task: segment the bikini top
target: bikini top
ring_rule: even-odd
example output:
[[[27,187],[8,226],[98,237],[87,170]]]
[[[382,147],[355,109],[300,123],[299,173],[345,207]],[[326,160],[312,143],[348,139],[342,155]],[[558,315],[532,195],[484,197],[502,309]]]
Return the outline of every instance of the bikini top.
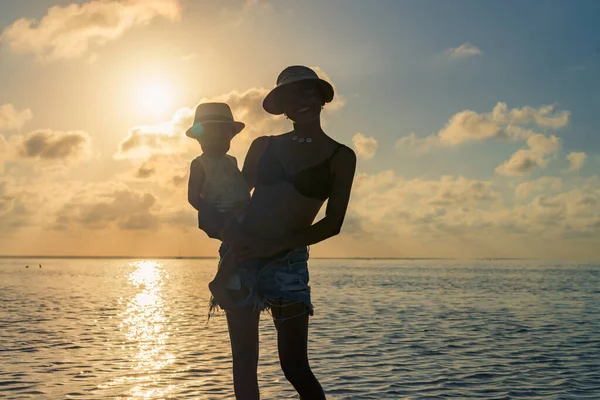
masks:
[[[331,161],[343,145],[339,145],[334,151],[331,156],[318,164],[304,169],[293,174],[288,174],[283,166],[274,153],[272,142],[272,137],[269,137],[269,143],[259,162],[256,181],[256,186],[271,186],[283,181],[289,183],[301,194],[306,197],[324,201],[329,198],[333,181],[331,171]]]

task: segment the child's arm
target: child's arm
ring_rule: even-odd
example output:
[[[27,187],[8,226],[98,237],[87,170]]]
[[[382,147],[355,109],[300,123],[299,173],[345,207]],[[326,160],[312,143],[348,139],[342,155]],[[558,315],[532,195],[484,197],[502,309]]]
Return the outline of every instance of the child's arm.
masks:
[[[193,159],[190,166],[190,171],[188,185],[188,202],[198,211],[199,211],[208,205],[206,204],[201,195],[201,191],[205,181],[205,173],[201,163],[197,159]]]
[[[205,172],[201,163],[195,159],[191,162],[190,173],[188,184],[188,201],[198,212],[199,229],[202,229],[210,238],[220,239],[220,233],[210,227],[215,224],[206,223],[202,223],[202,221],[218,221],[218,219],[222,218],[217,210],[207,202],[203,198],[201,194],[202,189],[205,179]]]

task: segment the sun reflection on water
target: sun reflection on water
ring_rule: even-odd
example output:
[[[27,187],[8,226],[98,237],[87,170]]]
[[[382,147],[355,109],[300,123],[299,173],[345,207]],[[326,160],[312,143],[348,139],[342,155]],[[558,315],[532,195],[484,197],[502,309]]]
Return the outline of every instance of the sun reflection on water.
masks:
[[[164,302],[162,290],[165,282],[169,277],[164,268],[159,262],[150,260],[138,261],[131,264],[134,269],[128,276],[129,283],[136,288],[137,292],[129,301],[121,316],[123,319],[121,325],[126,338],[126,346],[135,352],[129,357],[133,370],[122,379],[130,382],[133,386],[129,394],[136,398],[163,398],[173,387],[169,385],[161,385],[159,381],[163,369],[175,361],[174,355],[168,352],[167,343],[169,332],[168,307]],[[156,386],[161,386],[160,390]]]

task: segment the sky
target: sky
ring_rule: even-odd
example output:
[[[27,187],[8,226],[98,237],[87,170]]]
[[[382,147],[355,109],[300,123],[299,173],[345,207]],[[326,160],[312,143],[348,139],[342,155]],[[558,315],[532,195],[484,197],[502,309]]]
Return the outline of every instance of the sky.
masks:
[[[250,142],[258,136],[280,134],[292,129],[286,118],[267,115],[261,104],[283,67],[299,64],[310,66],[335,86],[336,98],[324,108],[323,128],[331,137],[354,148],[358,157],[358,167],[347,217],[341,235],[311,247],[312,255],[323,257],[522,257],[582,261],[600,259],[600,27],[596,22],[600,1],[493,1],[377,0],[278,1],[270,0],[158,0],[24,1],[0,0],[0,255],[214,256],[218,245],[197,229],[195,212],[187,202],[187,180],[190,161],[201,153],[198,144],[183,136],[197,104],[203,101],[229,102],[235,117],[248,127],[233,140],[231,153],[242,162]]]

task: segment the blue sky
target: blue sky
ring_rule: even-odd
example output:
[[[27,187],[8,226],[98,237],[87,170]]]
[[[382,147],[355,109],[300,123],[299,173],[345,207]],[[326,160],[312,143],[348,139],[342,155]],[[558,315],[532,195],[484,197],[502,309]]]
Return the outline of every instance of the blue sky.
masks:
[[[32,116],[17,129],[0,126],[0,134],[14,147],[42,128],[61,138],[66,132],[84,132],[88,155],[56,166],[56,160],[5,155],[4,178],[13,189],[40,178],[40,188],[52,181],[52,190],[67,193],[92,181],[101,186],[117,182],[136,199],[148,191],[156,200],[148,210],[148,226],[161,226],[165,236],[173,227],[159,217],[167,212],[190,213],[174,192],[155,181],[129,181],[130,171],[145,162],[161,163],[165,153],[176,154],[183,169],[198,149],[146,149],[145,158],[118,155],[119,144],[131,137],[131,127],[176,124],[171,116],[179,109],[190,109],[202,99],[221,98],[239,102],[239,113],[249,110],[250,134],[235,149],[241,157],[252,137],[286,128],[285,121],[272,121],[256,107],[262,93],[272,87],[279,71],[289,64],[315,65],[333,81],[341,102],[325,114],[326,131],[335,138],[354,147],[359,132],[372,147],[358,149],[360,182],[379,182],[386,173],[394,173],[394,183],[373,189],[378,193],[363,193],[358,186],[350,218],[360,228],[318,248],[326,255],[371,255],[378,252],[399,256],[474,256],[482,246],[470,245],[476,226],[495,226],[487,231],[492,255],[544,255],[547,242],[559,247],[554,256],[567,257],[577,254],[600,256],[590,245],[600,233],[593,223],[600,220],[600,209],[591,207],[584,216],[578,205],[590,196],[600,201],[600,192],[593,182],[599,167],[600,85],[600,3],[596,1],[354,1],[220,1],[162,0],[164,8],[149,11],[136,8],[136,0],[122,1],[140,18],[114,36],[91,35],[83,51],[56,50],[52,37],[37,27],[40,20],[71,24],[75,28],[59,32],[63,44],[83,36],[93,21],[68,14],[67,7],[73,3],[110,21],[116,8],[95,8],[99,1],[50,1],[22,2],[0,0],[0,30],[5,32],[0,41],[0,105],[11,105],[17,110],[31,110]],[[508,140],[485,136],[483,125],[474,126],[467,139],[449,143],[440,138],[448,122],[470,110],[485,121],[499,101],[506,104],[507,110],[528,110],[537,116],[499,124],[498,130],[530,129],[529,134]],[[564,205],[563,229],[522,249],[523,239],[505,231],[506,220],[524,212],[532,218],[522,235],[539,236],[549,216],[540,211],[548,199]],[[432,200],[443,192],[461,190],[459,179],[486,182],[501,198],[500,203],[472,204],[468,214],[458,214],[464,205],[450,205]],[[140,110],[138,93],[147,82],[158,80],[171,88],[169,105],[154,112]],[[359,235],[376,236],[391,215],[403,215],[396,223],[413,227],[399,229],[386,245],[374,242],[350,254]],[[184,223],[178,230],[186,239],[186,253],[211,252],[214,246],[206,240],[196,247],[197,233]],[[407,217],[412,200],[439,214],[433,225],[421,226],[423,215]],[[402,197],[384,216],[369,211],[368,203],[380,201],[393,194]],[[54,232],[56,247],[68,252],[66,234],[92,228],[79,223]],[[21,240],[27,228],[44,226],[39,220],[8,234],[12,248],[31,251]],[[23,45],[28,30],[6,32],[21,18],[35,18],[33,39]],[[101,233],[131,239],[133,233],[118,227],[119,219],[105,221]],[[545,187],[526,201],[515,198],[518,185]],[[104,253],[123,251],[107,238],[89,251]],[[548,115],[567,118],[562,122],[536,123],[548,104],[554,107]],[[527,139],[536,134],[544,138],[558,137],[558,146],[546,141],[534,149]],[[447,243],[433,248],[430,239],[417,239],[424,231],[441,236]],[[445,131],[455,139],[466,127],[457,123]],[[414,133],[415,144],[399,147],[397,141]],[[466,235],[458,247],[448,237],[460,231]],[[543,186],[552,180],[560,180],[560,191]],[[399,239],[413,245],[397,251],[393,248]],[[508,174],[498,168],[509,160],[515,161]],[[516,165],[527,157],[535,158],[535,166]],[[417,145],[429,137],[435,143],[425,150]],[[62,215],[58,204],[45,217]],[[579,160],[569,171],[569,155]],[[173,244],[162,247],[161,252],[173,252]],[[423,192],[414,188],[420,185],[433,185]],[[49,7],[60,6],[50,19]],[[451,183],[442,180],[447,175],[454,177]],[[414,189],[423,197],[411,198]],[[474,223],[474,214],[484,219]]]

